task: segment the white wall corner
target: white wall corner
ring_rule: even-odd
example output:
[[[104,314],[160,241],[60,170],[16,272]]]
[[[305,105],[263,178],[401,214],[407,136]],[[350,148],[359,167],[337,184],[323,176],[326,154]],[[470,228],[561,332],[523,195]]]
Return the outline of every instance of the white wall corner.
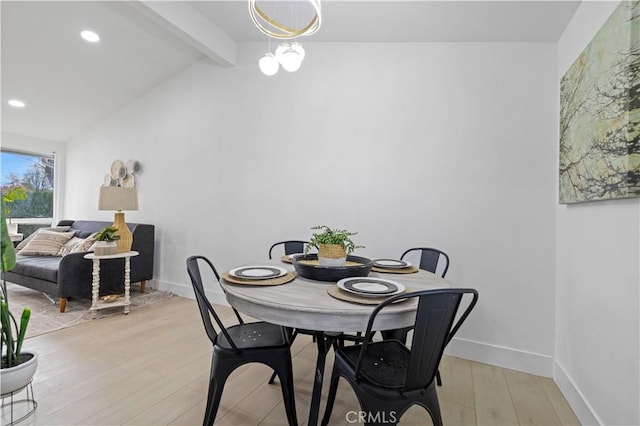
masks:
[[[187,284],[183,283],[176,283],[156,280],[152,280],[151,287],[158,290],[170,292],[179,296],[191,299],[195,299],[194,295],[194,291],[190,283]],[[214,304],[226,306],[230,306],[221,288],[217,288],[213,290],[204,290],[211,303]]]
[[[553,378],[556,384],[580,421],[580,425],[600,425],[604,424],[599,418],[589,403],[587,402],[585,398],[561,364],[554,360],[553,369]]]
[[[444,354],[496,366],[520,371],[532,374],[551,378],[553,374],[553,366],[554,362],[552,357],[545,355],[487,343],[458,338],[454,338],[447,346]]]

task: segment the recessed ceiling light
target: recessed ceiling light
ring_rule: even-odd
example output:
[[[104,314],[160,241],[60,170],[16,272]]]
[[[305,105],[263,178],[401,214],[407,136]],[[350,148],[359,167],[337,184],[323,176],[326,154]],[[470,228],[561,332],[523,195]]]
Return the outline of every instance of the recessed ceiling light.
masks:
[[[99,41],[100,39],[99,35],[92,31],[86,30],[85,30],[81,32],[81,37],[86,41],[94,43]]]
[[[25,103],[23,101],[16,99],[12,99],[8,101],[8,103],[9,105],[16,108],[21,108],[25,107]]]

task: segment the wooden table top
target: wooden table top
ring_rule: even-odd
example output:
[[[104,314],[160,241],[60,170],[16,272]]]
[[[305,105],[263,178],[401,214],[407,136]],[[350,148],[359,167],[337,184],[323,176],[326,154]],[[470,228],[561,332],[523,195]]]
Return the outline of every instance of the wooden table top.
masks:
[[[289,327],[330,332],[353,332],[364,331],[370,315],[376,305],[365,305],[339,300],[326,293],[329,286],[335,286],[336,282],[327,282],[311,280],[298,276],[292,282],[275,286],[257,286],[234,284],[221,279],[221,283],[229,303],[239,311],[257,319]],[[384,278],[404,284],[408,291],[414,291],[450,287],[449,283],[441,277],[426,271],[421,270],[413,274],[391,274],[371,272],[368,277]],[[387,307],[378,315],[374,328],[378,330],[393,329],[412,325],[415,317],[415,299]],[[272,264],[294,271],[293,265],[272,261],[246,264],[249,265]]]

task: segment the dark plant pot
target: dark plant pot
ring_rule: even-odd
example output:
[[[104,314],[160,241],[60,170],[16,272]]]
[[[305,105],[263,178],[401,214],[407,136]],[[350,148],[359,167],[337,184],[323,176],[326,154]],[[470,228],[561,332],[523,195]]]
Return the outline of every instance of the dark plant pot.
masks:
[[[356,263],[355,265],[333,266],[306,263],[303,261],[318,261],[318,254],[297,255],[291,260],[298,275],[302,277],[320,281],[329,281],[336,282],[344,278],[353,277],[359,277],[368,276],[373,263],[371,259],[351,255],[347,256],[347,262],[352,262]]]

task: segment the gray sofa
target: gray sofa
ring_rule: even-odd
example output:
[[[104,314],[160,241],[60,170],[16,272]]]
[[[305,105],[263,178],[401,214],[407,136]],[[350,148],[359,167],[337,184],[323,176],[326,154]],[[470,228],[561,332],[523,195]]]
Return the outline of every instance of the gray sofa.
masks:
[[[48,256],[27,256],[17,255],[17,263],[13,270],[6,272],[7,281],[45,293],[60,300],[60,312],[64,312],[69,298],[90,296],[92,287],[92,261],[83,258],[88,252],[70,253],[64,257]],[[152,279],[153,275],[154,255],[154,225],[129,223],[128,226],[134,236],[131,250],[139,252],[139,255],[131,258],[130,283],[140,282],[140,291],[144,292],[146,281]],[[100,294],[111,294],[124,291],[124,259],[101,260],[100,271]],[[59,221],[58,226],[70,226],[78,238],[85,238],[107,226],[111,226],[112,222],[72,220]]]

